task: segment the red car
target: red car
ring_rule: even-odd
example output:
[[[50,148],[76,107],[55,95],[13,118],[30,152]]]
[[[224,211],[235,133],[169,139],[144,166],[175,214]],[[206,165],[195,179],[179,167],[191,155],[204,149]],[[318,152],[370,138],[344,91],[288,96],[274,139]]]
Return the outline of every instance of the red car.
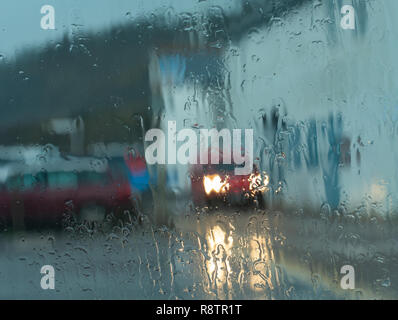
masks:
[[[102,220],[106,213],[112,212],[116,213],[131,208],[131,188],[128,179],[127,169],[122,158],[121,159],[110,161],[106,170],[92,170],[81,168],[77,170],[68,170],[74,167],[63,169],[61,165],[58,171],[50,170],[35,172],[22,172],[8,177],[4,183],[0,185],[0,224],[9,225],[16,227],[28,227],[32,225],[51,225],[60,222],[65,213],[71,213],[79,219]]]
[[[263,204],[263,197],[260,195],[267,190],[268,180],[268,176],[260,174],[254,164],[251,174],[245,175],[235,175],[235,167],[242,167],[245,165],[227,164],[222,164],[222,155],[220,152],[220,164],[196,164],[191,167],[191,186],[193,202],[195,206],[201,206],[215,203],[234,204],[246,204],[256,199],[261,207]]]

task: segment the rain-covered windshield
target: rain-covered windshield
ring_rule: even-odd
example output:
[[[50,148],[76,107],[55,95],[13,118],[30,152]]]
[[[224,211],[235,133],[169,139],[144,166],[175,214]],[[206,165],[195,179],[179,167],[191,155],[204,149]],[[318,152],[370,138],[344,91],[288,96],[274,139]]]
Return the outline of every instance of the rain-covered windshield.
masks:
[[[398,299],[397,231],[398,225],[398,44],[398,0],[206,0],[146,0],[24,1],[0,0],[0,23],[0,299],[393,299]],[[219,157],[217,165],[205,151],[214,146],[231,156],[229,164]],[[234,177],[228,180],[221,173]]]

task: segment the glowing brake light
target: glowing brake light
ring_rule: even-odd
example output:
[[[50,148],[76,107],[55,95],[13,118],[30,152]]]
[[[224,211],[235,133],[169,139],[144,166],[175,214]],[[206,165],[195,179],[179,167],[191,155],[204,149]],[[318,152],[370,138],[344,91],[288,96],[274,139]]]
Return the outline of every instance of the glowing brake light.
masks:
[[[209,176],[205,176],[203,181],[206,194],[210,194],[213,190],[217,193],[223,192],[222,193],[226,192],[229,188],[229,184],[226,178],[224,182],[219,175],[213,175]]]

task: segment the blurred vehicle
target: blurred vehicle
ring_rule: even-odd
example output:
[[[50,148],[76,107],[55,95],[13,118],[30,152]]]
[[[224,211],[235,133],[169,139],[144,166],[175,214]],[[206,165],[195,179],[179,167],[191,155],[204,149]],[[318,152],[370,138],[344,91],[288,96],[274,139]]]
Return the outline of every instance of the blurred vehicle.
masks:
[[[263,193],[268,190],[268,176],[260,173],[255,164],[251,173],[246,175],[235,175],[235,168],[240,167],[244,167],[244,164],[239,165],[235,163],[227,164],[222,163],[222,152],[219,152],[220,156],[220,164],[196,164],[191,167],[191,179],[192,199],[195,206],[200,206],[217,204],[232,205],[245,205],[251,203],[255,200],[261,208],[264,206]]]
[[[128,170],[123,158],[107,160],[88,158],[67,157],[67,158],[53,160],[41,169],[34,165],[27,166],[23,163],[9,163],[1,168],[3,181],[0,185],[0,218],[5,225],[22,226],[37,225],[48,225],[61,222],[64,213],[72,213],[79,220],[102,221],[107,213],[112,212],[116,214],[132,208],[130,199],[131,195],[131,189],[128,177]]]

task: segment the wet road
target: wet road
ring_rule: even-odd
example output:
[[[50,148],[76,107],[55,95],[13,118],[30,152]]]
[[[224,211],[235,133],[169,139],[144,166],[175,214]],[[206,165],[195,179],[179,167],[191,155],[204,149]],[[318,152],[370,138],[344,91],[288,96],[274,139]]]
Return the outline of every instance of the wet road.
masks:
[[[307,216],[301,212],[290,213],[257,211],[245,212],[229,209],[221,211],[203,211],[182,216],[175,220],[175,229],[153,227],[148,223],[138,224],[133,221],[114,226],[109,225],[89,227],[85,225],[70,227],[61,232],[14,233],[4,232],[0,234],[0,298],[57,299],[63,298],[88,299],[298,299],[398,299],[398,268],[396,230],[389,223],[374,220],[364,221],[352,216],[333,219]],[[40,285],[40,270],[43,265],[52,265],[55,269],[55,290],[43,290]],[[343,290],[340,285],[342,265],[353,265],[355,272],[355,290]]]

